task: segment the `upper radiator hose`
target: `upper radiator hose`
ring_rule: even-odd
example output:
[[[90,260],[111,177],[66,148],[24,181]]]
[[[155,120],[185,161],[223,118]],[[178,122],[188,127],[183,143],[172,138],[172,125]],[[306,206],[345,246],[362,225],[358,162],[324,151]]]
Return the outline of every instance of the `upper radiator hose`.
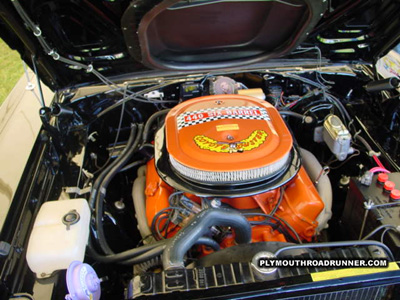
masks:
[[[167,243],[167,245],[163,253],[162,261],[164,270],[184,267],[184,256],[189,249],[196,243],[199,238],[208,233],[211,226],[229,226],[234,228],[235,232],[235,239],[238,244],[249,243],[251,240],[251,227],[248,221],[244,216],[232,209],[220,208],[217,209],[211,208],[203,211],[194,216],[192,220],[172,238]]]

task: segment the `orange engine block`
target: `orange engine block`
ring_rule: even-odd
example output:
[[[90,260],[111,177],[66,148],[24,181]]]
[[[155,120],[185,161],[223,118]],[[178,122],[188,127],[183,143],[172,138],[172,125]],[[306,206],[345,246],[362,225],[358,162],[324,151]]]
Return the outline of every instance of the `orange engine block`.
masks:
[[[225,198],[220,200],[238,210],[262,210],[263,213],[268,214],[274,209],[279,200],[281,191],[284,191],[283,198],[274,216],[287,222],[297,233],[304,241],[311,241],[316,232],[318,224],[316,220],[323,209],[324,205],[317,191],[303,167],[301,167],[297,175],[288,183],[283,188],[279,188],[271,191],[247,197],[229,198]],[[163,181],[159,176],[156,170],[154,160],[150,160],[147,164],[146,185],[145,193],[146,197],[146,214],[150,226],[157,213],[170,206],[168,199],[174,189]],[[287,241],[284,235],[270,225],[257,225],[252,227],[252,242],[271,241],[285,242]],[[180,228],[175,225],[169,224],[168,228],[163,229],[163,233],[171,238],[176,232]],[[234,245],[234,232],[231,236],[225,237],[221,244],[222,248],[228,247]],[[196,203],[200,203],[201,199],[195,195],[185,194],[185,196]],[[261,216],[254,216],[248,218],[252,221],[263,220]]]

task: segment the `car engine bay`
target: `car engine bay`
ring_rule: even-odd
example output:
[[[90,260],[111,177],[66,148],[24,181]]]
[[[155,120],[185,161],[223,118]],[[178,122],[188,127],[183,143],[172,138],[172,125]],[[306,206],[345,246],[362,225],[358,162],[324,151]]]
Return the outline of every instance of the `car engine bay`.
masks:
[[[356,65],[290,70],[258,70],[239,73],[204,74],[135,82],[99,87],[99,91],[69,90],[59,94],[50,110],[41,112],[44,128],[53,142],[55,157],[61,152],[66,159],[50,167],[59,171],[61,179],[53,191],[54,199],[70,199],[90,208],[82,211],[63,207],[63,227],[69,235],[79,223],[86,222],[88,231],[79,228],[72,239],[79,242],[64,245],[53,257],[41,234],[32,234],[27,256],[28,264],[37,277],[43,279],[51,277],[60,267],[51,266],[53,260],[60,264],[61,252],[79,252],[94,278],[88,288],[93,298],[112,299],[169,296],[178,297],[215,297],[215,287],[233,289],[239,286],[289,278],[302,273],[295,268],[279,269],[261,268],[253,261],[261,255],[325,258],[383,258],[392,261],[400,258],[399,187],[400,183],[397,148],[399,142],[398,95],[388,81],[374,81],[368,66]],[[84,288],[74,281],[83,266],[75,266],[59,279],[67,283],[70,299],[75,299],[72,292]],[[306,274],[327,269],[302,270]],[[50,211],[39,219],[49,220]],[[392,295],[393,291],[386,289],[385,296]],[[41,245],[33,245],[39,239]]]
[[[0,299],[60,299],[75,300],[168,298],[173,299],[398,299],[400,294],[400,132],[399,78],[385,78],[375,65],[400,42],[400,1],[358,0],[101,0],[13,0],[0,2],[0,36],[32,70],[24,92],[39,102],[39,120],[35,132],[25,115],[14,116],[13,106],[8,107],[4,124],[12,117],[20,132],[19,120],[23,118],[32,132],[32,141],[12,141],[13,134],[8,134],[7,150],[22,146],[33,148],[21,157],[18,151],[4,155],[11,162],[18,160],[21,171],[0,178],[1,191],[9,205],[2,221],[0,244]],[[45,99],[41,83],[55,93],[53,100]]]

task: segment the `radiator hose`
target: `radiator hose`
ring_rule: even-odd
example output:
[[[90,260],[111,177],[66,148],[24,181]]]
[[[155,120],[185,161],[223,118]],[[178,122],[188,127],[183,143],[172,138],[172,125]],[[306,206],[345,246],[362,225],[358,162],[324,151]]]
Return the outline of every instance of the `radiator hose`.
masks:
[[[221,208],[216,209],[211,208],[202,211],[193,217],[191,221],[172,238],[168,240],[162,257],[162,261],[164,269],[165,270],[184,267],[184,256],[189,249],[196,243],[198,239],[208,233],[211,226],[231,226],[235,231],[235,241],[239,244],[249,243],[251,240],[251,226],[246,217],[236,211],[231,209]]]

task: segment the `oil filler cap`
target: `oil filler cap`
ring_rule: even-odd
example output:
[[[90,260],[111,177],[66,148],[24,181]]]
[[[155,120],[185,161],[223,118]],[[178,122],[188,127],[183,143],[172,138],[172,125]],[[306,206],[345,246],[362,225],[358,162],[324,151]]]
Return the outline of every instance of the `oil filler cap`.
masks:
[[[389,177],[388,174],[384,173],[380,173],[377,178],[377,182],[381,184],[384,184],[387,180],[388,182]]]
[[[389,192],[393,190],[394,190],[395,186],[395,183],[391,181],[386,181],[384,184],[384,191]]]
[[[391,191],[390,198],[391,200],[398,201],[400,200],[400,190],[394,189]]]

